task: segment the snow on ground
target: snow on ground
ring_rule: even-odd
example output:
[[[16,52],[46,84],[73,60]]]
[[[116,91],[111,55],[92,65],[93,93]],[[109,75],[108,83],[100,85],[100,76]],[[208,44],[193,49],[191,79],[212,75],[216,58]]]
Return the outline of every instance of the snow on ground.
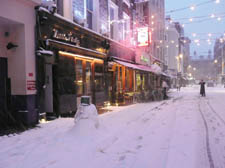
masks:
[[[206,98],[199,97],[199,85],[186,88],[182,88],[180,92],[173,90],[171,91],[172,99],[160,102],[143,103],[120,107],[109,107],[112,112],[106,113],[99,116],[99,127],[91,127],[89,120],[84,120],[79,123],[74,124],[74,119],[61,118],[45,124],[39,124],[40,128],[33,129],[17,135],[6,136],[0,137],[0,168],[63,168],[96,168],[100,167],[107,168],[225,168],[225,106],[224,102],[225,94],[225,88],[206,88]]]

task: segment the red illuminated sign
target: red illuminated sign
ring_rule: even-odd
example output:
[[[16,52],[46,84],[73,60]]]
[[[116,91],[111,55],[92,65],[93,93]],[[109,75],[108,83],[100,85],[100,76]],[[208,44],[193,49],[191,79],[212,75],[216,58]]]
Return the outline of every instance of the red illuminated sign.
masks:
[[[148,46],[149,44],[150,42],[151,44],[151,31],[150,33],[148,27],[144,27],[142,28],[138,28],[137,31],[137,45],[140,46]]]

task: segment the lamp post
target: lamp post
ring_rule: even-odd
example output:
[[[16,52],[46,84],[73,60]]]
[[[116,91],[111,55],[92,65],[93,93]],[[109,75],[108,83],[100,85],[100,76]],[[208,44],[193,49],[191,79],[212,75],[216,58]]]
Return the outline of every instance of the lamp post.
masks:
[[[225,39],[221,38],[220,41],[221,45],[220,50],[221,48],[221,57],[222,57],[221,61],[222,59],[221,64],[222,69],[221,72],[221,82],[224,83],[224,50],[223,52],[224,49],[224,45]]]
[[[223,76],[224,74],[224,50],[223,52],[224,48],[224,39],[221,38],[220,40],[221,46],[221,52],[222,62],[221,66],[222,65],[221,75]]]

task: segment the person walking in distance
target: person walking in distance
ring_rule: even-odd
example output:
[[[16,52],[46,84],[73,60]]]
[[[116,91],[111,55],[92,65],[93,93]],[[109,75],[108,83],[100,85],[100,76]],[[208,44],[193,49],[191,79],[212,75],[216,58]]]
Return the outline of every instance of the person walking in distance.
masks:
[[[205,83],[202,79],[200,83],[199,82],[200,86],[200,94],[203,98],[204,97],[206,96],[205,91]]]
[[[179,81],[177,81],[176,85],[177,91],[180,91],[181,85]]]
[[[164,81],[162,82],[163,92],[163,98],[164,100],[168,98],[167,93],[168,84]]]

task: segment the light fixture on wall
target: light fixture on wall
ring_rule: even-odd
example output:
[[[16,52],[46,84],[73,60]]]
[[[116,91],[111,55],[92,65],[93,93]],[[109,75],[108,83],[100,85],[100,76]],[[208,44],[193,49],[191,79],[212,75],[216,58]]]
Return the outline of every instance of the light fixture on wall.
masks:
[[[9,37],[10,33],[9,35],[9,32],[5,32],[4,35],[5,37]]]
[[[6,47],[8,50],[18,47],[18,45],[13,44],[15,43],[9,42]]]

